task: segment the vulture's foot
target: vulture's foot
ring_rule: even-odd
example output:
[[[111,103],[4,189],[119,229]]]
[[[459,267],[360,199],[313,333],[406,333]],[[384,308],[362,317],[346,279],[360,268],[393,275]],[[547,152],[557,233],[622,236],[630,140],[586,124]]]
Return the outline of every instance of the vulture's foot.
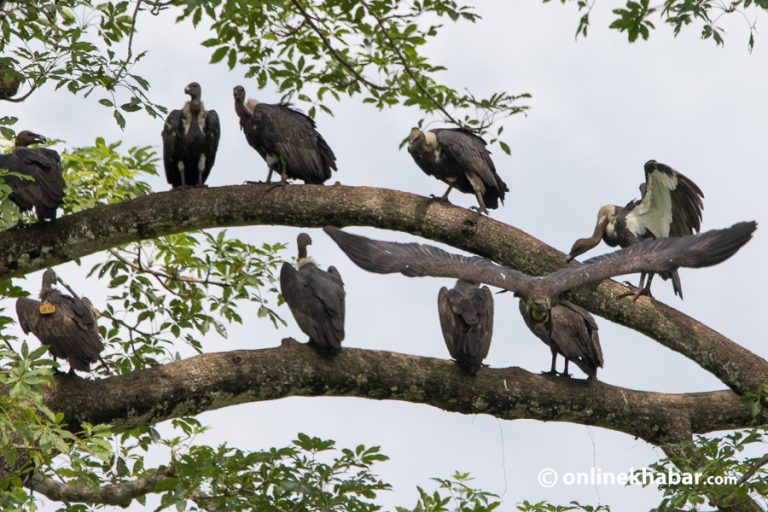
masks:
[[[430,194],[429,199],[432,201],[438,201],[443,202],[447,204],[452,205],[452,204],[448,198],[444,196],[440,196],[432,194]]]
[[[286,337],[281,340],[281,347],[287,347],[295,345],[299,345],[302,344],[295,339],[291,337]]]
[[[244,184],[249,185],[255,185],[268,184],[271,182],[267,181],[268,182],[260,181],[245,181]]]
[[[491,216],[490,215],[489,211],[485,208],[480,206],[472,206],[468,209],[476,212],[479,214],[483,214],[489,216]]]
[[[652,298],[652,295],[649,287],[640,288],[636,287],[627,281],[623,283],[633,289],[632,290],[621,294],[616,298],[619,300],[629,296],[631,296],[634,303],[640,296],[646,296]]]
[[[560,373],[554,370],[550,370],[548,371],[543,371],[539,373],[543,376],[558,376],[559,374]]]

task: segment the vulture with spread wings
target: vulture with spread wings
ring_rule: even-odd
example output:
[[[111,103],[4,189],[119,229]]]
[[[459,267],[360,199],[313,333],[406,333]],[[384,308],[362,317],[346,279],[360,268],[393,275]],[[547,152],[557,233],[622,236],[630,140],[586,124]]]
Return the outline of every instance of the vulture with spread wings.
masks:
[[[481,289],[478,283],[462,280],[458,280],[455,286],[449,290],[446,286],[440,289],[438,297],[438,309],[443,337],[450,354],[459,366],[471,375],[475,375],[482,365],[483,359],[487,356],[491,342],[493,330],[494,303],[492,294],[489,288],[484,285]]]
[[[65,184],[63,177],[60,157],[57,151],[47,148],[33,148],[27,147],[33,144],[45,142],[46,138],[41,135],[26,130],[18,133],[15,139],[15,146],[12,152],[6,155],[0,155],[0,169],[6,169],[26,176],[32,179],[24,179],[19,177],[7,175],[2,178],[12,190],[9,198],[22,212],[34,208],[39,221],[55,219],[57,210],[63,203]]]
[[[99,335],[92,304],[87,298],[76,299],[53,288],[58,279],[55,270],[49,269],[43,273],[40,301],[27,298],[19,298],[15,306],[20,325],[25,333],[33,333],[48,349],[54,358],[68,359],[70,367],[69,373],[73,375],[75,370],[90,372],[90,364],[100,360],[100,353],[104,350],[104,345]]]
[[[312,241],[308,234],[300,233],[297,238],[298,252],[297,269],[287,262],[282,265],[280,276],[280,286],[283,297],[301,330],[309,336],[309,343],[317,347],[321,353],[333,355],[341,351],[341,343],[345,336],[344,326],[345,314],[345,295],[344,284],[338,270],[332,266],[326,271],[321,270],[312,258],[308,257],[306,248]]]
[[[310,184],[322,184],[330,178],[332,171],[337,170],[335,155],[323,137],[316,129],[316,124],[312,118],[290,107],[288,103],[274,104],[266,104],[253,99],[245,100],[246,93],[242,86],[236,86],[233,92],[235,103],[235,111],[240,120],[240,126],[249,145],[253,147],[266,162],[269,169],[267,183],[270,183],[273,171],[277,171],[283,183],[288,179],[298,179]]]
[[[703,194],[699,187],[689,179],[665,164],[650,160],[644,166],[646,181],[640,187],[642,197],[638,200],[633,200],[623,207],[615,205],[606,205],[600,208],[596,225],[593,235],[576,241],[567,257],[567,262],[596,246],[602,240],[612,247],[627,247],[647,239],[658,239],[668,237],[679,237],[699,232],[702,218]],[[650,295],[650,287],[654,272],[643,272],[636,292],[625,295],[633,295],[635,299],[641,295]],[[682,290],[677,269],[659,274],[665,279],[672,279],[674,292],[682,298]]]
[[[586,312],[559,299],[563,292],[614,276],[638,272],[671,272],[680,267],[698,268],[714,265],[727,259],[738,251],[751,237],[756,228],[756,222],[741,222],[729,228],[709,231],[703,234],[644,241],[623,249],[563,268],[545,276],[533,277],[483,258],[457,255],[427,244],[385,242],[351,234],[334,227],[325,227],[325,231],[356,264],[366,270],[378,273],[401,273],[409,277],[424,276],[457,278],[473,282],[484,283],[514,292],[521,300],[521,312],[527,324],[544,324],[545,331],[531,329],[553,349],[553,356],[558,352],[584,369],[602,366],[602,355],[593,318]],[[582,317],[583,326],[564,326],[563,318],[576,319]],[[575,359],[572,351],[563,346],[567,339],[579,355]],[[576,340],[570,332],[583,332]],[[585,370],[590,377],[595,373]],[[572,311],[565,313],[563,306]]]

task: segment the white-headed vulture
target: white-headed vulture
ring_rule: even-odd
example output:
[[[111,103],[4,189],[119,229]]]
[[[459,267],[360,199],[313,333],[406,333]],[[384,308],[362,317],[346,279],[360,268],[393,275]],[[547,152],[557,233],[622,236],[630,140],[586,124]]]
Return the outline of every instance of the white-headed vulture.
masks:
[[[478,202],[480,212],[487,213],[487,208],[496,209],[503,200],[509,189],[497,173],[495,166],[486,147],[486,142],[480,137],[467,130],[458,128],[423,131],[413,127],[408,139],[408,150],[416,163],[426,173],[450,185],[441,199],[446,200],[453,187],[466,194],[474,194]]]
[[[280,276],[281,293],[300,329],[309,336],[309,343],[314,346],[323,354],[333,355],[341,351],[341,343],[345,336],[344,326],[345,314],[345,295],[344,284],[338,270],[331,265],[326,272],[321,270],[312,258],[307,256],[307,245],[311,244],[311,239],[307,233],[300,233],[297,239],[298,251],[297,269],[287,262],[282,265]]]
[[[55,219],[57,210],[63,203],[65,184],[62,173],[61,159],[57,151],[47,148],[29,148],[31,144],[41,143],[47,140],[41,135],[26,130],[18,133],[15,139],[15,146],[12,152],[6,155],[0,155],[0,168],[9,170],[33,178],[29,180],[7,175],[2,178],[12,189],[9,199],[23,212],[34,208],[39,221]]]
[[[599,209],[597,221],[593,236],[576,240],[567,258],[567,262],[596,246],[602,240],[612,247],[627,247],[642,240],[684,236],[699,232],[702,216],[703,202],[703,193],[694,182],[665,164],[650,160],[644,166],[646,180],[640,187],[642,197],[638,200],[633,200],[623,207],[615,205],[605,205]],[[650,295],[650,289],[653,273],[647,275],[643,272],[637,291],[625,295],[633,295],[635,299],[641,295]],[[674,292],[682,298],[683,294],[677,270],[661,274],[664,279],[672,278]]]
[[[283,183],[290,179],[297,179],[309,184],[322,184],[330,178],[332,171],[337,170],[335,155],[321,134],[317,131],[314,120],[308,116],[291,108],[288,104],[271,104],[261,103],[253,99],[245,100],[245,89],[241,86],[236,86],[233,93],[235,101],[235,111],[247,141],[267,163],[269,171],[266,183],[270,183],[273,170],[279,174]]]
[[[400,273],[410,277],[425,276],[453,278],[495,286],[515,293],[523,303],[520,309],[528,326],[553,349],[581,367],[592,377],[596,368],[602,365],[602,357],[592,319],[570,305],[561,302],[560,295],[567,291],[614,276],[638,272],[670,272],[680,267],[697,268],[711,266],[726,260],[750,240],[756,228],[756,222],[741,222],[729,228],[709,231],[702,234],[647,240],[623,249],[563,268],[545,276],[533,277],[483,258],[457,255],[427,244],[386,242],[348,233],[332,226],[323,229],[355,264],[368,271],[379,273]],[[546,324],[536,330],[530,325]],[[578,324],[580,316],[585,325]]]
[[[201,86],[193,81],[183,91],[191,97],[180,110],[172,110],[166,119],[162,133],[163,145],[163,161],[167,180],[172,187],[203,186],[209,175],[214,164],[221,133],[219,119],[215,110],[206,111],[201,100]]]
[[[104,345],[99,334],[92,304],[87,298],[76,299],[53,288],[58,279],[55,270],[49,269],[43,273],[40,301],[27,298],[19,298],[15,306],[20,325],[25,333],[33,333],[48,349],[54,358],[68,359],[71,375],[76,370],[85,372],[90,371],[90,365],[100,360],[100,353],[104,350]]]
[[[484,286],[480,288],[478,283],[458,280],[455,286],[449,290],[446,286],[440,289],[438,297],[438,310],[443,337],[449,352],[458,365],[471,375],[475,375],[482,365],[482,361],[487,355],[490,347],[493,331],[493,323],[494,305],[492,293],[488,287]]]

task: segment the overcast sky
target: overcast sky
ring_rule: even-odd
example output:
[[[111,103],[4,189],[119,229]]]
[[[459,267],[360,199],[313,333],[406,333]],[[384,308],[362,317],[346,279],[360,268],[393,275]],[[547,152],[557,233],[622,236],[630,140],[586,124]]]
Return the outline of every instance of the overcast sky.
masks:
[[[483,93],[501,90],[532,93],[530,115],[513,117],[504,123],[511,157],[494,148],[495,165],[510,189],[505,206],[491,213],[492,217],[522,229],[565,252],[576,238],[591,234],[599,206],[609,203],[622,205],[637,196],[645,161],[652,158],[670,165],[696,182],[705,193],[704,229],[719,228],[750,218],[762,223],[752,242],[728,261],[715,268],[680,271],[685,301],[673,296],[671,283],[657,280],[652,289],[657,298],[704,322],[762,357],[766,357],[763,317],[766,284],[768,153],[765,144],[768,107],[768,41],[759,33],[754,53],[747,53],[747,24],[736,18],[729,24],[725,48],[700,40],[694,28],[673,39],[667,27],[652,33],[651,41],[629,45],[624,35],[608,30],[610,6],[597,3],[589,39],[573,39],[579,16],[570,5],[485,0],[477,10],[484,18],[477,24],[448,25],[427,51],[434,63],[449,67],[442,77],[447,84]],[[379,498],[387,509],[416,502],[416,484],[430,488],[429,478],[447,476],[455,470],[471,472],[478,486],[502,496],[505,511],[521,500],[606,504],[623,511],[647,510],[660,500],[657,490],[603,486],[541,488],[536,481],[541,468],[563,471],[624,471],[645,466],[663,455],[659,449],[620,433],[564,423],[498,420],[492,417],[449,413],[424,405],[345,398],[291,398],[268,403],[242,405],[203,414],[200,419],[212,428],[199,443],[229,443],[252,450],[287,444],[300,432],[337,440],[340,446],[379,445],[392,459],[374,469],[395,488]],[[153,99],[174,109],[183,105],[185,84],[200,81],[206,106],[217,110],[223,126],[217,161],[207,184],[215,186],[265,179],[266,166],[239,131],[232,103],[232,86],[243,83],[249,95],[270,103],[279,99],[273,89],[257,91],[255,81],[243,79],[244,70],[206,64],[210,53],[195,43],[206,38],[205,32],[174,26],[169,16],[153,21],[147,14],[139,21],[138,49],[151,52],[135,71],[151,80]],[[309,251],[323,266],[335,264],[345,280],[348,298],[345,346],[447,358],[437,316],[437,290],[452,280],[373,275],[355,267],[320,230],[310,230],[314,242]],[[423,174],[398,145],[421,114],[413,109],[397,108],[382,112],[343,97],[333,116],[320,115],[317,126],[337,155],[339,170],[332,181],[398,189],[424,195],[444,193],[445,185]],[[598,317],[605,364],[598,378],[609,384],[641,390],[683,392],[723,389],[724,385],[694,363],[644,336]],[[91,144],[97,135],[131,145],[159,145],[162,121],[132,114],[123,133],[115,125],[108,110],[48,86],[20,105],[5,104],[4,113],[20,117],[19,128],[66,140],[65,147]],[[494,367],[519,366],[533,372],[549,369],[550,351],[525,327],[512,294],[497,296],[494,337],[487,363]],[[245,314],[246,326],[231,328],[229,340],[204,340],[205,352],[276,346],[286,335],[305,340],[285,306],[279,311],[289,324],[277,332],[268,321]],[[230,231],[253,243],[291,241],[286,258],[294,256],[296,228],[257,226]],[[82,269],[70,264],[57,268],[79,291],[97,301],[104,296],[103,284],[83,279],[84,271],[103,256],[87,257]],[[415,240],[410,235],[356,227],[354,232],[390,240]],[[464,206],[474,205],[474,198],[453,192],[450,200]],[[39,273],[25,281],[29,290],[39,290]],[[161,178],[151,181],[156,191],[168,189]],[[152,463],[166,463],[164,454],[156,454]],[[590,255],[608,250],[603,244]]]

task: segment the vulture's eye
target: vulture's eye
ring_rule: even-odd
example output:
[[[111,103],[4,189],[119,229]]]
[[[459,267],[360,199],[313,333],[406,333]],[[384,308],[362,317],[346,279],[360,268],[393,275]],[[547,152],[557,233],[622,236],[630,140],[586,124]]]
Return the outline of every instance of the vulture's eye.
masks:
[[[547,317],[547,313],[546,311],[534,309],[533,311],[532,309],[531,315],[532,319],[537,322],[541,322],[545,320]]]

